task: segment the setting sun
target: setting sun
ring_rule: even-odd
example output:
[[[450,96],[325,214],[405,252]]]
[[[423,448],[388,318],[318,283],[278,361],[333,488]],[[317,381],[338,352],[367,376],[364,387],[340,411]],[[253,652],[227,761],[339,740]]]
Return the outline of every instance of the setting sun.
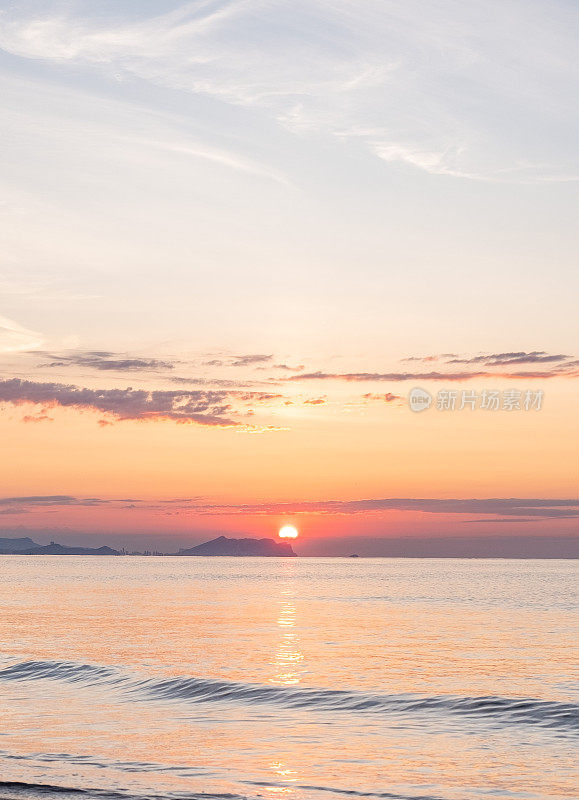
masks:
[[[279,531],[278,536],[281,538],[289,538],[294,539],[298,537],[298,530],[294,526],[290,525],[284,525]]]

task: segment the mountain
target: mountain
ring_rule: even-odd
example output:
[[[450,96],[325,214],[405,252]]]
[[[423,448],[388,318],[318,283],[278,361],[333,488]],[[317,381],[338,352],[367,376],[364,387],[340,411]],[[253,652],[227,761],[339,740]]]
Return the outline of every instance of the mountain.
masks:
[[[182,549],[175,555],[186,556],[238,556],[243,557],[248,556],[271,557],[295,557],[296,554],[288,542],[277,542],[271,538],[255,539],[250,538],[238,539],[231,539],[221,536],[215,539],[192,548]]]
[[[16,553],[38,547],[38,544],[28,537],[23,537],[19,538],[0,538],[0,554],[5,553]]]
[[[19,554],[26,555],[84,555],[107,556],[116,556],[121,555],[119,551],[113,549],[107,546],[103,546],[99,548],[90,548],[70,546],[64,546],[52,541],[49,545],[43,546],[36,545],[29,549],[23,551],[19,551]]]

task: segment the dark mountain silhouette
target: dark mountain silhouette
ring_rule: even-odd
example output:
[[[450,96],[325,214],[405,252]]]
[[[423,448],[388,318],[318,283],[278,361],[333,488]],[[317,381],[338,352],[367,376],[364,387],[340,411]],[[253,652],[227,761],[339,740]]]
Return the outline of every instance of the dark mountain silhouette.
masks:
[[[188,549],[182,549],[175,555],[186,556],[236,556],[295,557],[296,554],[288,542],[277,542],[271,538],[255,539],[250,538],[238,539],[233,539],[221,536],[213,540]]]
[[[19,538],[0,538],[0,553],[17,553],[26,550],[38,547],[38,544],[28,537],[23,537]]]
[[[107,546],[103,546],[98,548],[91,548],[70,546],[66,546],[53,542],[45,546],[37,546],[24,551],[17,551],[23,555],[84,555],[107,556],[116,556],[121,555],[119,551],[113,549]]]

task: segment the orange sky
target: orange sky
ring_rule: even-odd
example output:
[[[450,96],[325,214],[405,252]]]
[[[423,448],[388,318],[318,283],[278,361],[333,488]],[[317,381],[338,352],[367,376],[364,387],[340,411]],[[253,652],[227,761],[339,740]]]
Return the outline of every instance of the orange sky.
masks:
[[[307,390],[309,396],[323,397],[324,402],[304,403],[304,386],[297,381],[274,387],[275,398],[256,405],[255,414],[232,425],[183,424],[169,419],[121,420],[114,416],[50,404],[5,404],[0,421],[0,433],[9,456],[0,466],[5,502],[2,512],[5,529],[55,530],[111,537],[140,533],[157,536],[158,542],[198,540],[213,533],[265,536],[274,534],[283,523],[298,525],[302,540],[351,536],[389,537],[404,536],[567,535],[574,532],[576,508],[549,509],[548,500],[573,498],[576,424],[573,378],[554,377],[537,382],[486,378],[456,384],[459,395],[465,386],[479,394],[487,387],[508,391],[515,386],[545,386],[541,410],[429,410],[415,414],[408,408],[405,385],[372,381],[354,386],[331,379],[323,387],[323,395]],[[543,499],[542,508],[494,508],[490,500],[485,508],[463,511],[460,504],[469,498],[514,498]],[[393,507],[334,508],[334,501],[387,501]],[[404,507],[404,499],[432,498],[434,506],[416,509]],[[434,396],[445,383],[425,382]],[[383,395],[397,392],[396,399],[385,401]],[[450,504],[442,509],[434,505],[444,499]],[[259,381],[267,380],[267,371],[260,370]],[[246,380],[255,380],[253,367]]]
[[[50,5],[10,4],[0,38],[0,84],[7,135],[0,151],[0,442],[0,536],[28,530],[43,536],[173,535],[194,540],[218,530],[264,534],[301,509],[303,537],[364,536],[569,535],[577,518],[578,432],[577,137],[573,135],[575,41],[568,8],[519,7],[524,36],[500,3],[491,15],[467,3],[452,5],[452,24],[441,24],[440,9],[425,4],[417,16],[403,3],[363,6],[353,16],[347,4],[321,4],[314,15],[297,7],[289,29],[269,8],[237,4],[234,13],[213,14],[210,4],[170,11],[159,4],[104,4],[96,16],[87,4],[68,4],[56,13]],[[541,410],[436,410],[438,392],[508,392],[542,391]],[[468,498],[525,498],[538,506],[482,507],[461,513]],[[406,399],[414,386],[435,397],[431,409],[413,414]],[[396,500],[398,506],[329,510],[331,502]],[[426,508],[405,507],[416,497],[434,501]],[[547,505],[560,499],[573,501],[566,508]]]

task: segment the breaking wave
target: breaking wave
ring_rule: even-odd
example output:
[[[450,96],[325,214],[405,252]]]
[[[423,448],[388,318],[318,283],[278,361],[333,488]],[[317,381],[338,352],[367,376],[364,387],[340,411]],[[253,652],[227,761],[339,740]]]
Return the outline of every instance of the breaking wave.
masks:
[[[523,724],[568,731],[579,731],[579,704],[529,698],[513,698],[498,696],[467,697],[452,695],[383,694],[325,688],[281,687],[196,677],[172,677],[163,679],[136,677],[114,668],[66,661],[27,661],[0,668],[0,680],[9,681],[50,680],[92,686],[109,687],[121,692],[125,699],[178,701],[189,703],[209,703],[259,705],[327,712],[351,712],[387,715],[411,721],[415,717],[439,715],[477,719],[493,724]]]

